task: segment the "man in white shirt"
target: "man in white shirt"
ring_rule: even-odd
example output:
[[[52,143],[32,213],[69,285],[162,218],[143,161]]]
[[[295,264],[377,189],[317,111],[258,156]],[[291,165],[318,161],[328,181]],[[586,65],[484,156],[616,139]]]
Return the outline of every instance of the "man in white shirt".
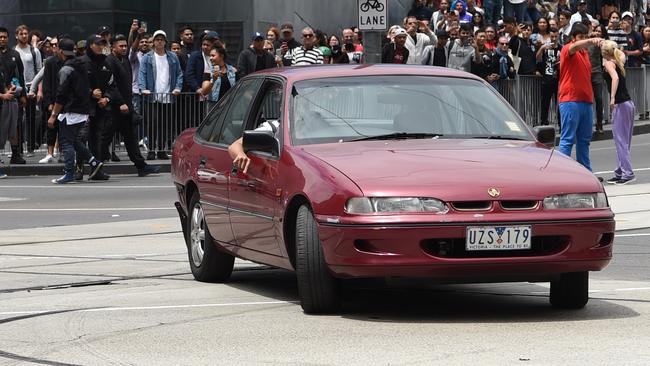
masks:
[[[572,15],[570,19],[569,28],[572,28],[576,22],[581,22],[587,24],[587,20],[590,23],[594,18],[589,14],[587,12],[587,0],[579,0],[577,6],[577,12]]]
[[[166,160],[170,158],[165,150],[175,136],[170,136],[168,132],[173,130],[172,122],[171,104],[175,102],[175,97],[181,93],[183,82],[183,73],[180,66],[180,62],[174,53],[166,50],[166,32],[159,30],[153,34],[154,42],[153,50],[146,54],[142,59],[140,66],[138,80],[138,86],[145,101],[146,108],[145,119],[147,126],[147,135],[150,139],[149,152],[147,156],[147,160],[160,159]],[[159,153],[154,153],[157,148]]]
[[[39,49],[32,46],[29,42],[29,28],[25,25],[21,25],[16,28],[15,32],[17,43],[15,49],[20,55],[23,66],[23,70],[26,90],[30,88],[34,78],[42,68],[42,58]],[[26,104],[20,110],[19,117],[19,121],[25,120],[26,134],[28,156],[32,156],[34,149],[38,148],[42,142],[43,134],[43,130],[41,125],[36,123],[37,119],[36,116],[36,100],[33,98],[29,98]]]
[[[408,49],[409,53],[407,64],[414,64],[419,65],[421,64],[425,48],[430,45],[434,45],[438,42],[434,32],[422,22],[417,20],[416,16],[410,16],[406,18],[404,25],[408,34],[405,46]]]

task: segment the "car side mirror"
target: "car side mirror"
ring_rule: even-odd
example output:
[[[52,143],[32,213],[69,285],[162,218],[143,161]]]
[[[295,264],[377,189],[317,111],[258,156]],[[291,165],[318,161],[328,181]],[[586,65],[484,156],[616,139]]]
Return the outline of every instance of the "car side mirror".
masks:
[[[532,129],[534,130],[536,139],[541,143],[547,146],[551,147],[555,145],[555,128],[552,126],[537,126]]]
[[[251,130],[249,131],[244,131],[243,140],[243,147],[245,152],[254,151],[269,153],[273,156],[279,156],[279,143],[272,132],[268,131],[259,131]]]

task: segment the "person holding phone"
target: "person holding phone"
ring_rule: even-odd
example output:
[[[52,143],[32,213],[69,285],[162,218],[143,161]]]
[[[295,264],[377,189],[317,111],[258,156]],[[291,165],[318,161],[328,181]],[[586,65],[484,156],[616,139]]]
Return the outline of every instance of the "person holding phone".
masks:
[[[437,43],[437,39],[432,30],[421,21],[417,20],[416,16],[408,16],[405,21],[404,25],[408,35],[405,46],[409,51],[409,56],[406,64],[414,64],[421,65],[425,47],[430,45],[434,45]]]
[[[291,55],[295,49],[302,45],[294,39],[294,28],[293,23],[287,22],[282,24],[280,34],[281,32],[281,38],[276,42],[275,47],[276,49],[280,49],[283,57],[283,66],[291,66]]]

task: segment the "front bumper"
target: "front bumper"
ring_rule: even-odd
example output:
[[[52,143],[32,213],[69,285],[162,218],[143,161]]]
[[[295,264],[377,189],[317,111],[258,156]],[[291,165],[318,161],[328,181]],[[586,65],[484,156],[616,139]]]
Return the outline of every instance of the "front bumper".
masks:
[[[546,222],[525,222],[532,226],[533,246],[532,250],[516,251],[494,251],[482,253],[466,252],[464,247],[467,226],[476,225],[472,223],[361,225],[319,222],[319,232],[324,250],[325,260],[333,274],[340,278],[385,277],[429,277],[452,282],[480,282],[549,280],[564,272],[597,271],[603,269],[611,261],[615,223],[612,218],[600,219]],[[481,226],[494,225],[517,225],[522,223],[504,222],[481,222]]]

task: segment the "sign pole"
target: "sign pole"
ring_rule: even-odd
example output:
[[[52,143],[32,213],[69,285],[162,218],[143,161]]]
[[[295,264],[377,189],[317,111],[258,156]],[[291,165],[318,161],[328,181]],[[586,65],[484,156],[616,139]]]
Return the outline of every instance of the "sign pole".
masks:
[[[384,33],[388,28],[388,0],[358,0],[358,29],[363,33],[364,47],[364,62],[368,64],[381,63],[382,41]]]

